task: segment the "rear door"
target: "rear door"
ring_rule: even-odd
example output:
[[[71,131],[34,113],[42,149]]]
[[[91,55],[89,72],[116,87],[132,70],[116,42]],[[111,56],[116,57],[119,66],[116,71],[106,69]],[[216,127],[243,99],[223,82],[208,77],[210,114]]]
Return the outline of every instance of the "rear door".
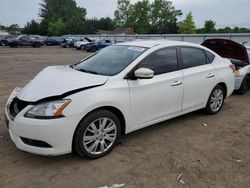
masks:
[[[139,63],[135,70],[139,68],[148,68],[154,71],[155,76],[151,79],[146,79],[128,80],[129,85],[130,89],[130,110],[133,124],[135,128],[140,128],[146,124],[157,120],[166,118],[168,116],[179,113],[181,112],[181,108],[183,92],[183,78],[182,71],[178,69],[177,52],[177,48],[165,48],[157,51],[153,53]]]
[[[188,47],[181,47],[180,50],[182,58],[182,62],[181,66],[183,70],[184,88],[183,102],[182,109],[183,111],[187,111],[199,108],[203,105],[206,101],[212,90],[216,77],[216,70],[212,64],[213,58],[208,56],[204,50],[198,48]],[[208,55],[213,55],[212,53]]]

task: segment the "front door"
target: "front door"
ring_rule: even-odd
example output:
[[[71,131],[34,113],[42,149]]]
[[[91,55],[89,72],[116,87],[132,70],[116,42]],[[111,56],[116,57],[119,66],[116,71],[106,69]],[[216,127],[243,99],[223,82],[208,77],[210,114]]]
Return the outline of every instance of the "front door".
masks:
[[[169,116],[182,112],[181,111],[183,92],[183,78],[182,71],[178,70],[177,53],[176,48],[167,48],[156,51],[143,60],[137,65],[136,69],[141,68],[148,68],[154,71],[155,76],[150,79],[146,79],[128,80],[129,85],[130,89],[130,115],[132,118],[132,124],[134,129],[140,128],[156,121],[166,118]]]

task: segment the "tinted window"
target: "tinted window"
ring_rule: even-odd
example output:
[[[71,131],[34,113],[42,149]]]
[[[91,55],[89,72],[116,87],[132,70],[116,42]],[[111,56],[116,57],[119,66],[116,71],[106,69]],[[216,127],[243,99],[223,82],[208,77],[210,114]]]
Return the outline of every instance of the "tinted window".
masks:
[[[212,63],[214,61],[215,57],[215,55],[205,50],[204,52],[206,53],[208,61],[208,63]]]
[[[163,49],[156,52],[150,55],[146,58],[140,63],[138,68],[148,68],[154,71],[154,74],[157,75],[170,72],[175,71],[178,69],[177,66],[177,56],[176,49],[174,48],[172,49]]]
[[[181,67],[185,68],[189,68],[198,66],[203,65],[205,65],[207,62],[205,54],[202,50],[194,48],[181,48],[182,55],[183,59],[183,66]]]

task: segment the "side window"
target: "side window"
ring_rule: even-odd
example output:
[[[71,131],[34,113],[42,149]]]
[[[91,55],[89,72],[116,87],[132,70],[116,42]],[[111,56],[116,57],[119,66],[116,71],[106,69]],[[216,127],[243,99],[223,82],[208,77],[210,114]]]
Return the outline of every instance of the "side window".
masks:
[[[177,61],[177,52],[175,48],[169,48],[165,49],[159,50],[150,55],[143,60],[139,63],[138,68],[148,68],[154,71],[154,74],[157,75],[166,73],[176,71],[178,70]]]
[[[183,59],[183,63],[182,67],[183,69],[188,68],[195,67],[207,64],[207,58],[203,50],[195,48],[182,47],[181,50]]]
[[[208,62],[208,63],[212,63],[214,61],[215,57],[215,55],[205,50],[204,51],[207,56]]]

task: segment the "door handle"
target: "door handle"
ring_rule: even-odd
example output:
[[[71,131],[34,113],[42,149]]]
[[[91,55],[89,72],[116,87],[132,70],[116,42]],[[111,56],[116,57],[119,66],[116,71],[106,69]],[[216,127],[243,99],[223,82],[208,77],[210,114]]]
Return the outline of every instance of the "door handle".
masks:
[[[176,81],[172,83],[171,86],[177,86],[182,84],[182,82],[180,81]]]
[[[215,75],[211,73],[207,75],[206,78],[211,78],[215,77]]]

